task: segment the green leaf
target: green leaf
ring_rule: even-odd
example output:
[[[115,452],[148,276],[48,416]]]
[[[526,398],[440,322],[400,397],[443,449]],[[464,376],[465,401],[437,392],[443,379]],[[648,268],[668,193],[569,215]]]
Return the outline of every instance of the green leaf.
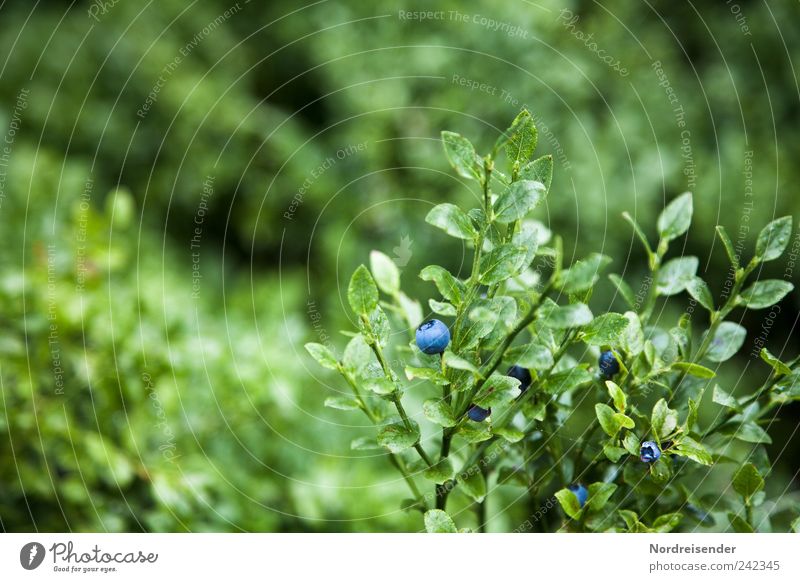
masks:
[[[623,441],[623,445],[627,452],[633,455],[639,456],[641,446],[640,441],[633,432],[626,432]]]
[[[665,399],[662,398],[654,405],[651,416],[651,426],[654,433],[661,439],[668,437],[677,427],[678,421],[678,412],[669,408]]]
[[[752,497],[764,488],[765,483],[763,478],[753,463],[746,463],[735,472],[732,483],[734,490],[742,497],[746,504],[749,504]]]
[[[322,366],[329,369],[337,370],[339,365],[336,358],[329,348],[321,344],[311,342],[313,343],[306,343],[304,347],[313,358]]]
[[[519,380],[503,375],[494,372],[486,381],[481,393],[476,397],[475,402],[478,406],[486,409],[494,407],[506,405],[514,400],[520,395]]]
[[[627,399],[625,394],[615,382],[611,381],[606,381],[606,386],[616,409],[620,412],[625,412],[627,405]]]
[[[444,352],[443,357],[444,364],[448,367],[451,368],[468,371],[477,375],[479,372],[477,366],[468,360],[459,356],[448,350]]]
[[[370,254],[370,267],[377,286],[383,291],[388,294],[396,294],[399,290],[399,271],[394,262],[386,255],[374,249]]]
[[[772,306],[780,301],[790,292],[794,289],[794,285],[786,281],[774,279],[770,279],[756,282],[747,289],[741,293],[740,298],[742,303],[749,309],[760,309]]]
[[[534,342],[520,346],[516,346],[507,352],[507,359],[522,367],[540,370],[547,370],[554,365],[553,355],[550,349],[546,346],[538,342]]]
[[[441,137],[445,152],[449,162],[459,175],[465,178],[474,179],[480,181],[483,176],[483,165],[473,146],[470,141],[459,134],[447,131],[442,131]]]
[[[551,302],[543,305],[537,313],[537,318],[550,328],[557,329],[565,329],[587,325],[592,321],[593,317],[592,313],[588,306],[582,303],[576,303],[564,306],[560,306]]]
[[[589,485],[588,488],[588,495],[585,508],[588,512],[597,512],[603,509],[611,497],[617,489],[617,485],[612,483],[597,482]]]
[[[702,444],[687,436],[683,436],[673,447],[673,451],[677,454],[683,456],[700,464],[706,465],[710,465],[714,462],[710,454]]]
[[[568,293],[578,293],[587,290],[596,284],[599,278],[600,271],[611,262],[611,258],[598,253],[594,253],[585,259],[576,261],[570,268],[561,272],[558,283],[561,289]]]
[[[444,298],[456,306],[460,305],[463,295],[465,292],[464,285],[459,281],[448,271],[442,267],[437,265],[431,265],[424,268],[420,273],[420,278],[425,281],[433,281],[439,291]]]
[[[360,438],[353,439],[350,446],[352,450],[366,451],[371,450],[383,450],[376,442],[374,437],[358,437]]]
[[[519,179],[526,180],[531,180],[542,183],[548,191],[551,184],[553,173],[553,156],[548,154],[532,161],[524,165],[520,170],[519,175]]]
[[[711,291],[705,281],[699,277],[693,277],[687,284],[686,289],[690,296],[702,306],[712,313],[715,310],[713,298]]]
[[[634,532],[638,532],[641,525],[638,518],[638,514],[632,511],[628,510],[620,510],[617,512],[624,521],[629,531]]]
[[[509,427],[494,427],[492,430],[493,434],[495,434],[499,436],[505,440],[511,443],[515,443],[521,441],[525,437],[525,433],[519,430]]]
[[[713,362],[723,362],[727,360],[737,353],[744,343],[746,336],[746,329],[737,323],[725,321],[721,323],[717,329],[706,353],[705,358]]]
[[[444,231],[451,236],[461,239],[470,240],[474,239],[478,235],[469,217],[459,208],[453,204],[449,203],[442,203],[432,208],[425,218],[426,222]]]
[[[732,395],[727,392],[719,385],[715,385],[712,396],[713,402],[725,407],[730,408],[736,411],[741,411],[741,407],[739,406],[738,402]]]
[[[410,328],[415,328],[422,322],[423,318],[422,309],[418,301],[410,299],[404,292],[398,292],[397,299],[404,316]]]
[[[482,472],[474,466],[469,469],[458,474],[456,479],[461,486],[462,490],[476,502],[482,502],[486,495],[486,482]]]
[[[348,300],[352,309],[356,314],[368,316],[378,305],[379,296],[377,287],[368,269],[362,263],[355,271],[350,281],[348,291]]]
[[[325,407],[342,410],[357,410],[361,408],[360,403],[355,398],[346,396],[331,396],[326,398],[324,405]]]
[[[480,262],[480,274],[479,281],[484,284],[491,285],[501,282],[517,274],[521,268],[527,254],[527,248],[521,247],[510,244],[505,244],[494,248],[488,253],[482,256]]]
[[[377,437],[378,444],[385,447],[392,453],[398,453],[413,446],[419,441],[420,435],[419,427],[415,421],[410,421],[411,427],[407,428],[404,423],[400,422],[384,426],[380,430]]]
[[[717,374],[712,370],[698,364],[683,362],[677,362],[672,364],[672,368],[676,370],[681,371],[698,378],[707,379],[714,378]]]
[[[439,370],[431,368],[417,367],[407,366],[405,369],[405,373],[408,380],[411,380],[416,378],[430,381],[438,385],[446,385],[450,382],[443,376]]]
[[[441,484],[447,481],[453,477],[454,471],[451,461],[447,458],[443,458],[423,472],[423,476],[427,479],[435,483]]]
[[[581,507],[576,495],[567,488],[563,488],[555,493],[555,496],[567,516],[573,519],[579,519],[582,513]]]
[[[438,509],[433,509],[426,512],[424,516],[424,522],[427,533],[457,533],[457,529],[453,520],[445,511]]]
[[[656,285],[657,292],[661,295],[670,296],[682,292],[690,283],[696,275],[699,263],[697,258],[692,256],[685,256],[676,258],[666,262],[662,267],[658,274]]]
[[[492,438],[493,434],[488,423],[468,423],[459,426],[457,434],[468,442],[473,444],[486,441]]]
[[[766,431],[757,424],[753,422],[744,422],[738,429],[734,435],[734,437],[742,441],[757,444],[769,444],[773,443]]]
[[[383,396],[391,394],[396,391],[397,388],[394,382],[385,377],[377,377],[373,378],[368,378],[364,380],[363,384],[366,389],[378,395]]]
[[[778,376],[791,374],[791,369],[778,358],[765,348],[762,348],[760,352],[760,356],[763,361],[770,365]]]
[[[736,533],[754,533],[752,526],[746,522],[743,518],[737,515],[732,512],[728,512],[728,517],[732,527]]]
[[[588,325],[584,329],[581,338],[586,344],[597,346],[618,344],[630,321],[624,315],[616,313],[606,313],[597,317]]]
[[[624,315],[628,321],[628,325],[622,338],[621,345],[630,355],[637,356],[643,351],[645,343],[644,335],[639,315],[632,311],[628,311]]]
[[[513,121],[511,127],[507,130],[506,135],[508,139],[505,149],[512,173],[514,169],[526,163],[532,155],[535,150],[538,139],[538,132],[529,112],[524,109]]]
[[[657,226],[660,237],[666,241],[672,240],[684,234],[690,228],[693,211],[692,195],[689,191],[673,199],[664,209],[659,216],[657,222]]]
[[[359,372],[367,366],[373,361],[373,354],[371,348],[366,342],[363,335],[359,333],[354,336],[348,343],[343,354],[343,365],[349,370],[355,373]]]
[[[545,185],[539,182],[530,180],[521,180],[512,183],[497,199],[494,205],[494,217],[496,222],[507,224],[523,218],[543,200],[546,194]]]
[[[634,218],[627,212],[623,212],[622,215],[625,220],[631,225],[635,233],[638,237],[642,243],[648,255],[652,259],[654,255],[646,235]]]
[[[526,256],[522,264],[523,268],[528,266],[534,259],[538,250],[539,240],[541,237],[540,231],[541,227],[530,221],[525,221],[520,224],[520,229],[514,233],[511,241],[514,246],[527,248]]]
[[[577,367],[552,374],[547,380],[543,387],[543,391],[548,394],[556,395],[589,383],[593,381],[594,377],[586,370],[580,367]]]
[[[683,516],[679,513],[668,513],[660,516],[654,520],[652,530],[656,533],[667,533],[671,531],[680,524]]]
[[[637,303],[634,293],[630,286],[619,276],[615,274],[609,274],[608,277],[614,285],[619,293],[631,309],[634,308]]]
[[[432,311],[438,315],[455,317],[457,315],[457,311],[455,307],[450,303],[437,301],[433,299],[429,299],[429,305]]]
[[[723,226],[716,226],[716,232],[722,243],[726,253],[732,265],[738,269],[739,265],[739,259],[737,255],[732,241],[726,230]]]
[[[758,261],[763,262],[774,260],[781,256],[785,250],[790,240],[792,229],[792,220],[791,216],[786,216],[768,223],[764,229],[759,233],[756,244],[755,256]]]
[[[599,421],[601,427],[608,436],[614,437],[619,431],[621,427],[615,417],[615,411],[609,406],[603,403],[597,403],[595,406],[596,415]]]

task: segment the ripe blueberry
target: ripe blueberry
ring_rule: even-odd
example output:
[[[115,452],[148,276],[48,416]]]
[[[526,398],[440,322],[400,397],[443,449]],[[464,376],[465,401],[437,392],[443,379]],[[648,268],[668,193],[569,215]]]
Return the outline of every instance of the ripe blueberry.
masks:
[[[515,365],[508,369],[507,375],[520,381],[519,387],[522,393],[524,393],[530,385],[532,380],[531,374],[529,370],[518,365]]]
[[[620,372],[620,365],[612,351],[605,351],[600,356],[598,363],[601,375],[609,379]]]
[[[424,353],[430,355],[443,353],[450,341],[450,332],[447,326],[442,322],[436,319],[433,319],[421,324],[416,331],[416,342],[420,350]]]
[[[654,463],[661,457],[661,451],[656,443],[652,441],[646,441],[641,444],[640,455],[640,461],[647,463]]]
[[[473,421],[478,422],[482,422],[491,415],[491,408],[487,409],[482,408],[476,405],[472,405],[468,411],[468,417]]]
[[[568,489],[573,492],[578,500],[580,507],[582,508],[586,502],[588,497],[588,491],[584,485],[580,484],[573,484],[568,486]]]

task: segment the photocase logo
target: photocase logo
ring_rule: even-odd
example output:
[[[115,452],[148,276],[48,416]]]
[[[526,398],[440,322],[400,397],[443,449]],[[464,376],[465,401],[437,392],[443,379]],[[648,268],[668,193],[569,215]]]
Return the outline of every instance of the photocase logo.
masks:
[[[43,545],[37,542],[30,542],[23,546],[20,552],[20,562],[23,568],[27,570],[33,570],[40,566],[45,557],[45,549]]]
[[[399,246],[394,247],[393,250],[394,255],[393,260],[397,266],[401,268],[407,266],[413,254],[411,250],[412,242],[409,236],[406,235],[401,238]]]

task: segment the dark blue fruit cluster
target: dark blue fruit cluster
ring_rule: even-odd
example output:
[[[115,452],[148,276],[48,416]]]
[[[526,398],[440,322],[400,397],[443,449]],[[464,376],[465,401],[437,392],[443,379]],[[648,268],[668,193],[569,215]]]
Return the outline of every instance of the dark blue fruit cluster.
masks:
[[[432,319],[421,324],[416,331],[416,344],[423,353],[430,355],[443,353],[450,341],[450,332],[447,326],[442,322],[436,319]]]
[[[518,365],[514,365],[507,371],[507,376],[517,379],[520,383],[519,388],[523,394],[531,384],[532,380],[531,374],[529,370]]]
[[[655,442],[651,441],[646,441],[641,444],[640,455],[640,460],[645,463],[655,463],[661,456],[661,450]]]
[[[600,356],[598,363],[600,374],[607,379],[613,378],[620,370],[620,365],[612,351],[605,351]]]
[[[482,422],[491,415],[491,408],[485,409],[477,405],[472,405],[467,413],[469,419],[475,422]]]
[[[581,508],[583,507],[586,502],[588,498],[588,490],[584,485],[580,484],[573,484],[568,486],[568,489],[574,493],[578,501]]]

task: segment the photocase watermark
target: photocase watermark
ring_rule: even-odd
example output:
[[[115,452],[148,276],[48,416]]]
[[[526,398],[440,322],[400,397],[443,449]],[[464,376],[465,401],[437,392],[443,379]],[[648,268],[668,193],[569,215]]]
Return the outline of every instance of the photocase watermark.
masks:
[[[164,66],[142,105],[136,113],[140,119],[144,119],[149,111],[156,103],[162,90],[168,81],[186,58],[204,41],[223,24],[242,9],[241,3],[248,4],[251,0],[246,0],[242,2],[236,2],[201,29],[189,42],[179,49],[179,54],[174,55],[173,59]]]
[[[214,193],[214,185],[215,177],[211,175],[207,175],[202,185],[200,200],[193,221],[194,227],[189,246],[190,246],[192,267],[191,278],[192,282],[191,289],[191,298],[197,300],[200,296],[200,292],[202,276],[200,262],[200,252],[203,229],[204,222],[209,210],[208,202]]]
[[[724,0],[734,18],[740,30],[744,36],[752,36],[752,33],[745,17],[739,4],[733,0]]]
[[[398,268],[402,268],[408,265],[413,255],[411,248],[413,242],[409,235],[403,235],[401,238],[398,246],[393,247],[392,251],[393,253],[392,260]]]
[[[753,170],[753,159],[754,153],[751,149],[744,152],[743,167],[744,187],[742,209],[734,243],[734,255],[739,262],[743,252],[749,235],[751,214],[754,208]],[[729,297],[735,282],[736,270],[735,266],[731,265],[729,269],[720,294],[723,301]]]
[[[5,191],[5,187],[7,179],[7,169],[9,165],[12,151],[16,138],[22,124],[24,110],[27,109],[30,90],[26,88],[22,88],[19,92],[12,111],[8,127],[5,134],[0,152],[0,209],[6,196]]]
[[[158,421],[154,426],[162,431],[165,441],[158,447],[164,459],[172,464],[176,464],[181,455],[177,453],[177,446],[174,432],[168,422],[167,416],[157,391],[156,390],[152,378],[148,372],[143,372],[142,378],[145,388]]]
[[[22,547],[20,553],[20,565],[26,570],[33,570],[39,567],[42,563],[46,555],[45,549],[43,545],[37,542],[29,542]]]
[[[691,141],[691,133],[687,126],[686,115],[684,108],[680,101],[676,92],[672,86],[668,76],[664,70],[661,61],[657,60],[650,65],[657,77],[659,86],[663,88],[669,103],[673,108],[673,113],[677,127],[680,131],[680,147],[681,157],[683,161],[683,173],[687,180],[686,185],[687,190],[694,191],[696,187],[696,170]]]
[[[365,151],[368,146],[368,141],[348,145],[338,150],[332,155],[327,157],[316,167],[309,173],[291,200],[288,208],[282,215],[288,220],[292,220],[299,208],[304,202],[305,196],[316,181],[339,162],[344,160],[355,154]]]
[[[77,227],[75,237],[76,242],[75,257],[76,279],[76,291],[83,292],[86,283],[87,277],[94,268],[89,262],[87,254],[89,215],[91,208],[91,200],[94,187],[94,179],[89,175],[84,185],[84,189],[80,196],[78,204],[78,216]]]
[[[609,54],[605,49],[600,46],[594,38],[594,33],[586,33],[576,27],[576,25],[580,20],[580,16],[574,14],[569,8],[563,8],[556,18],[556,22],[560,22],[565,29],[569,31],[572,36],[583,43],[586,48],[591,52],[596,55],[599,60],[607,65],[612,70],[616,72],[623,77],[627,77],[630,71],[623,65],[619,59]]]
[[[519,526],[511,533],[525,533],[531,531],[533,528],[535,523],[539,521],[554,507],[558,504],[556,497],[548,497],[544,503]]]
[[[101,16],[105,16],[120,0],[94,0],[87,11],[88,16],[99,23]]]
[[[447,21],[471,24],[475,24],[496,33],[500,32],[510,37],[514,37],[524,39],[528,38],[529,33],[526,29],[508,22],[496,20],[479,13],[465,13],[455,10],[439,10],[417,11],[398,10],[398,19],[404,21],[413,21],[417,22],[430,21]]]
[[[56,245],[51,243],[47,247],[47,309],[48,331],[48,349],[50,356],[52,372],[54,380],[54,394],[59,395],[64,395],[64,370],[62,366],[61,349],[57,316],[56,285],[57,280],[56,265]]]

